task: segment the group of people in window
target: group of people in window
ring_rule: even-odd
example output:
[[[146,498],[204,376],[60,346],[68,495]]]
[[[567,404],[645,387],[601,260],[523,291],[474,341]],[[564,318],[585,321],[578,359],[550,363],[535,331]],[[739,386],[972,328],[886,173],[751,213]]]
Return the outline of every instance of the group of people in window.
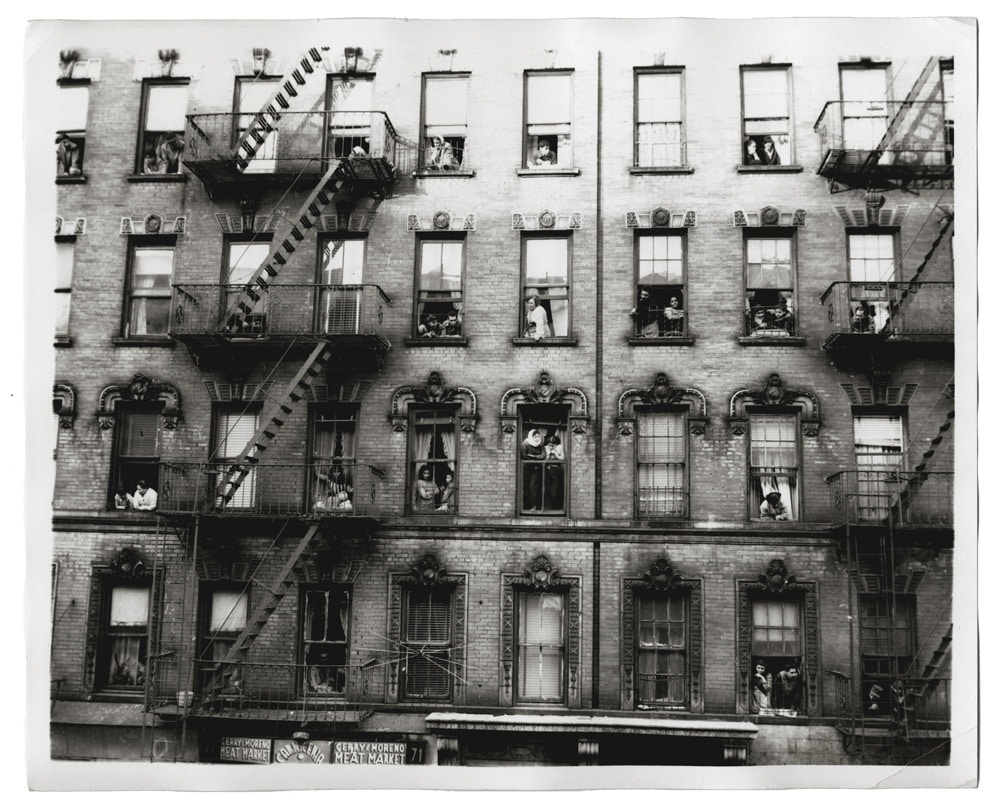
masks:
[[[128,510],[151,511],[157,509],[158,496],[157,492],[149,486],[145,480],[138,480],[134,493],[127,492],[125,487],[119,487],[114,497],[114,509],[119,510]]]
[[[529,423],[527,427],[527,435],[521,443],[522,475],[522,496],[521,507],[523,512],[562,512],[565,507],[565,455],[560,434],[564,430],[555,425],[532,427]]]
[[[773,711],[796,712],[801,709],[802,693],[802,680],[799,658],[773,659],[757,658],[754,663],[751,687],[751,712],[758,713]]]
[[[743,161],[744,165],[782,165],[781,157],[776,148],[775,142],[771,135],[749,136],[744,140],[744,156]]]
[[[655,287],[651,288],[641,287],[636,305],[629,313],[635,323],[635,334],[641,338],[650,338],[680,336],[684,334],[684,319],[685,313],[682,301],[682,293],[679,288],[664,287]]]
[[[433,135],[427,138],[427,145],[424,152],[424,169],[428,171],[461,171],[464,157],[464,138],[458,137],[449,138],[439,135]]]
[[[420,306],[422,310],[417,328],[418,338],[457,337],[462,335],[462,308],[460,304],[456,303],[449,304],[445,303],[427,303]]]
[[[792,292],[769,289],[763,289],[747,292],[745,308],[748,334],[769,332],[775,334],[790,335],[795,333],[795,320],[792,305]]]
[[[354,488],[343,466],[339,464],[333,464],[325,472],[321,471],[317,473],[318,487],[318,495],[315,505],[315,511],[319,512],[328,511],[353,511]]]

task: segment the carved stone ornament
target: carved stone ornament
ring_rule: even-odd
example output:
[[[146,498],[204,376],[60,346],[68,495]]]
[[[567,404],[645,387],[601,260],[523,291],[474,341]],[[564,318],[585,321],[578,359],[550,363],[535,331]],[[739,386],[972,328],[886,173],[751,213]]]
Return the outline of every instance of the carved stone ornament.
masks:
[[[441,211],[435,213],[433,219],[433,225],[435,230],[445,230],[450,227],[451,217],[447,212]]]
[[[646,388],[633,388],[625,390],[619,397],[617,423],[619,436],[628,436],[634,432],[636,419],[635,406],[647,406],[655,410],[671,406],[686,406],[688,410],[688,425],[691,434],[704,435],[708,421],[706,399],[703,393],[696,389],[671,387],[666,373],[661,371],[656,374],[650,387]]]
[[[523,575],[527,585],[537,590],[543,590],[547,589],[556,583],[560,576],[558,570],[555,570],[546,555],[539,555],[533,562],[529,568],[525,570]]]
[[[437,211],[431,214],[408,214],[406,221],[407,231],[415,232],[424,231],[476,231],[476,213],[457,214],[445,211]]]
[[[664,207],[660,206],[647,211],[626,211],[625,228],[634,229],[665,228],[691,228],[696,226],[697,220],[696,210],[689,210],[671,211]]]
[[[570,230],[582,228],[582,212],[561,213],[547,209],[536,213],[512,212],[511,224],[512,230]]]
[[[125,547],[118,552],[109,564],[112,574],[119,577],[129,578],[143,576],[146,567],[142,558],[134,548],[129,547]]]
[[[179,392],[171,385],[154,381],[140,372],[134,374],[130,382],[121,384],[114,384],[105,388],[100,395],[97,416],[100,429],[105,430],[113,429],[117,403],[121,401],[162,402],[163,406],[161,411],[162,423],[165,430],[176,430],[182,412]]]
[[[805,209],[797,209],[790,211],[783,211],[772,205],[768,205],[757,211],[735,210],[733,214],[733,227],[797,227],[805,225],[806,213]]]
[[[794,585],[796,578],[788,574],[787,569],[782,560],[777,558],[772,560],[764,574],[758,577],[759,582],[769,591],[779,593],[788,590],[790,585]]]
[[[447,572],[440,564],[434,555],[428,554],[422,557],[410,572],[414,582],[421,585],[431,587],[441,584]]]
[[[393,431],[398,433],[407,432],[408,407],[413,403],[445,404],[454,403],[459,405],[458,418],[462,432],[474,433],[478,419],[476,395],[466,387],[448,387],[439,371],[431,371],[426,384],[422,386],[406,386],[398,388],[392,397],[390,415]]]
[[[516,430],[517,416],[516,408],[523,404],[568,404],[570,408],[569,420],[572,433],[585,434],[589,419],[587,399],[581,390],[571,387],[563,388],[556,386],[548,372],[542,369],[537,383],[533,386],[512,388],[507,390],[502,397],[500,411],[501,430],[505,433],[512,433]]]
[[[778,373],[770,373],[761,389],[743,389],[734,393],[730,401],[729,424],[732,433],[738,436],[745,433],[748,420],[747,406],[768,409],[793,407],[800,409],[801,428],[805,436],[814,437],[818,435],[821,421],[819,400],[814,393],[802,390],[787,389]]]
[[[76,415],[75,396],[75,391],[70,384],[56,382],[53,387],[53,412],[59,416],[59,428],[64,429],[73,429],[74,421]]]
[[[186,216],[165,216],[155,213],[150,213],[140,217],[121,217],[120,235],[127,236],[182,235],[186,230]]]
[[[666,591],[676,588],[682,578],[672,567],[666,558],[658,558],[649,569],[643,574],[641,587],[654,591]]]

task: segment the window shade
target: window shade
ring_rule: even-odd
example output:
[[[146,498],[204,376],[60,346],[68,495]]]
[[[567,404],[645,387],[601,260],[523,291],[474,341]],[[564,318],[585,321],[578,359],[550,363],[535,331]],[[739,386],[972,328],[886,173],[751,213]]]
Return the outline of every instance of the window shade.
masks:
[[[111,592],[109,625],[113,627],[120,626],[145,626],[148,618],[149,588],[125,587],[114,587]]]
[[[209,629],[213,632],[238,632],[245,627],[247,619],[248,598],[246,593],[241,591],[216,591],[212,593]]]
[[[158,453],[159,412],[150,412],[127,411],[122,414],[122,436],[120,456],[124,458],[129,457],[156,457]]]
[[[256,434],[258,427],[258,413],[224,413],[219,414],[216,457],[221,460],[235,458],[239,456],[250,440]]]
[[[166,86],[156,85],[149,87],[146,123],[145,130],[150,131],[183,131],[185,127],[185,117],[187,110],[188,89],[187,85]]]
[[[855,415],[854,421],[855,446],[882,446],[900,449],[902,445],[902,418],[897,415]]]

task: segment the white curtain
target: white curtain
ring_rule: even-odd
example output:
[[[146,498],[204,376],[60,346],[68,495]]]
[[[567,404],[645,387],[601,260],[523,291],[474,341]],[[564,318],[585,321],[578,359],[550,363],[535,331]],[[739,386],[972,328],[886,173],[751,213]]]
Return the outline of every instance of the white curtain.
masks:
[[[445,458],[449,459],[448,466],[449,471],[454,472],[455,468],[455,435],[453,429],[445,428],[439,432],[445,454]]]

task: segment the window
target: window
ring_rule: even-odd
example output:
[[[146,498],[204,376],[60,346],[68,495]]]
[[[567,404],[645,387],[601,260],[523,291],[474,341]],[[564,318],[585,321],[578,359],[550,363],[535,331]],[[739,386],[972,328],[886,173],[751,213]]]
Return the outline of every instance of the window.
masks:
[[[845,149],[871,151],[876,149],[888,129],[889,114],[887,101],[889,82],[887,66],[864,67],[856,65],[840,65],[841,98],[843,103],[843,136]]]
[[[312,492],[309,498],[316,510],[354,509],[354,486],[357,480],[357,468],[355,462],[357,411],[356,407],[332,404],[315,407],[312,414],[311,472],[312,480]]]
[[[81,176],[83,172],[86,143],[86,128],[89,98],[89,86],[81,84],[70,84],[59,87],[59,100],[56,111],[59,126],[56,139],[57,165],[57,177],[66,177]]]
[[[75,257],[75,239],[56,241],[56,280],[55,284],[56,304],[56,311],[55,334],[57,340],[69,340],[69,319],[70,315],[72,279]]]
[[[98,688],[126,691],[141,691],[146,681],[150,596],[151,590],[149,585],[109,583],[101,587],[103,594],[102,610],[103,614],[98,645],[96,682]]]
[[[669,70],[635,70],[635,167],[678,167],[685,164],[684,119],[684,74],[681,68]]]
[[[188,81],[169,81],[144,79],[143,86],[138,164],[137,173],[146,174],[180,174],[181,157],[184,147],[185,114],[187,110],[188,92]]]
[[[202,609],[203,608],[200,658],[205,661],[220,661],[224,659],[247,624],[249,608],[249,598],[247,590],[216,587],[212,587],[203,591]]]
[[[640,233],[637,237],[637,302],[632,315],[634,322],[634,335],[641,338],[684,336],[686,330],[685,301],[685,243],[683,235],[668,233]]]
[[[156,336],[166,336],[169,329],[174,246],[166,243],[144,245],[149,240],[144,238],[143,245],[133,242],[131,246],[129,271],[130,275],[125,337]]]
[[[876,595],[861,595],[860,600],[860,630],[862,686],[862,696],[861,707],[867,716],[888,716],[891,711],[890,687],[897,678],[908,674],[915,655],[915,607],[911,597],[888,594]]]
[[[954,135],[954,63],[950,60],[941,62],[941,81],[944,124],[944,136],[946,149],[945,160],[947,164],[952,164],[954,157],[955,140]]]
[[[456,430],[455,425],[456,414],[453,409],[440,408],[436,409],[415,409],[411,415],[410,444],[411,456],[410,475],[412,488],[410,511],[415,514],[454,513],[458,508],[457,491],[458,487]]]
[[[345,696],[347,690],[348,670],[348,653],[351,613],[351,590],[346,586],[335,585],[315,588],[307,588],[304,593],[302,647],[305,669],[305,690],[308,694]]]
[[[567,433],[568,408],[560,405],[541,404],[519,406],[521,432],[520,439],[520,469],[521,487],[520,512],[552,515],[566,514],[567,509],[568,454]]]
[[[641,518],[659,517],[672,518],[685,518],[688,512],[686,463],[687,453],[687,427],[684,412],[637,412],[637,487],[638,497],[637,516]]]
[[[798,425],[795,414],[751,414],[749,418],[750,470],[750,518],[756,520],[799,521],[799,468],[797,435]]]
[[[453,673],[451,668],[452,632],[452,593],[450,589],[420,587],[409,590],[405,598],[405,627],[402,641],[405,660],[402,671],[404,696],[409,699],[450,699]]]
[[[250,280],[270,254],[271,245],[267,242],[251,241],[227,241],[223,282],[225,286],[224,313],[231,312]],[[242,317],[240,335],[259,336],[268,334],[266,315],[268,300],[268,292],[262,292],[254,303],[252,312]]]
[[[517,701],[522,702],[563,702],[565,695],[565,672],[566,596],[560,592],[545,592],[519,591],[518,595],[517,626]]]
[[[228,501],[222,502],[220,486],[226,479],[238,478],[230,469],[256,434],[259,427],[259,414],[256,410],[248,411],[242,409],[222,409],[216,412],[216,424],[214,444],[211,460],[219,468],[220,474],[214,478],[211,493],[219,496],[216,501],[217,506],[224,505],[230,509],[253,508],[256,500],[257,474],[256,468],[251,467]]]
[[[319,286],[319,313],[318,332],[330,334],[356,334],[362,322],[364,290],[362,286],[364,271],[366,241],[362,238],[325,238],[320,245]]]
[[[233,144],[241,139],[269,99],[278,88],[279,78],[275,77],[237,78],[237,103],[238,125]],[[263,142],[257,148],[253,156],[243,173],[270,173],[275,171],[278,151],[278,129],[273,129],[266,134]]]
[[[572,139],[571,134],[573,89],[571,72],[552,73],[528,73],[525,77],[525,121],[524,166],[530,169],[569,169],[573,167]]]
[[[791,141],[789,103],[790,93],[790,71],[788,67],[745,68],[741,70],[743,98],[743,115],[744,165],[793,165]]]
[[[371,155],[370,133],[372,124],[373,92],[373,76],[341,75],[330,75],[328,85],[328,108],[330,112],[329,153],[336,158]]]
[[[899,483],[894,476],[901,469],[903,442],[902,417],[890,414],[854,414],[855,453],[858,473],[857,505],[859,520],[882,520],[888,517],[895,497],[899,491]]]
[[[151,490],[159,491],[159,476],[160,430],[161,408],[135,403],[119,403],[116,408],[117,420],[116,450],[109,508],[114,507],[113,497],[121,491],[130,495],[135,493],[139,481],[144,481]]]
[[[569,236],[538,237],[526,235],[522,241],[523,289],[522,298],[524,302],[522,332],[524,337],[536,340],[553,337],[568,337],[570,330],[569,320],[570,316],[569,275],[571,255]]]
[[[459,171],[464,169],[466,162],[466,141],[467,137],[469,76],[465,74],[446,74],[442,75],[425,75],[423,86],[423,125],[424,143],[422,167],[427,171]]]
[[[795,270],[793,240],[791,236],[760,237],[754,236],[745,239],[746,290],[745,295],[746,336],[785,338],[796,334],[794,299]]]
[[[687,664],[687,601],[685,597],[644,594],[636,597],[637,619],[637,698],[640,707],[687,708],[689,687]]]
[[[779,709],[798,711],[802,709],[802,628],[801,605],[799,601],[756,600],[751,602],[751,644],[752,666],[750,680],[750,710]]]
[[[876,233],[848,233],[849,278],[851,282],[849,288],[849,303],[852,314],[851,325],[853,331],[879,333],[888,326],[890,317],[890,284],[895,276],[895,232],[882,232]]]
[[[418,261],[416,337],[433,338],[449,336],[462,336],[463,304],[464,240],[457,239],[445,240],[418,240]]]

